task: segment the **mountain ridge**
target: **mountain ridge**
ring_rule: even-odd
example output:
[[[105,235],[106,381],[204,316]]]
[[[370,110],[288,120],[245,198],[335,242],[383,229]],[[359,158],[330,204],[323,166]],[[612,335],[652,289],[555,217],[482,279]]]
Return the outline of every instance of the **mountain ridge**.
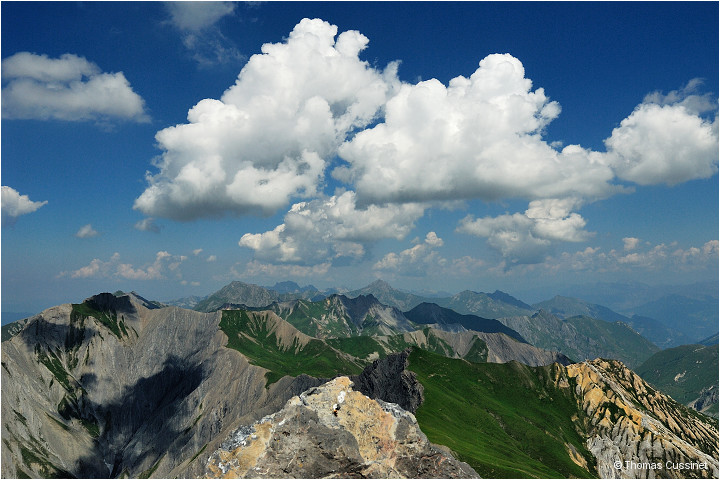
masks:
[[[77,304],[61,304],[30,318],[2,347],[2,477],[197,477],[205,475],[206,462],[239,427],[258,424],[266,416],[282,410],[289,400],[340,375],[362,375],[363,367],[376,366],[378,392],[396,391],[406,369],[424,389],[416,416],[423,433],[433,442],[447,446],[482,476],[605,476],[612,454],[635,461],[644,459],[631,452],[642,452],[648,458],[702,461],[718,452],[708,439],[717,438],[717,422],[675,402],[650,386],[621,363],[608,360],[596,360],[565,366],[567,359],[554,352],[546,352],[501,333],[438,330],[430,327],[383,336],[377,319],[368,318],[367,312],[378,306],[388,315],[400,311],[383,305],[373,296],[352,299],[339,295],[322,300],[343,314],[348,328],[375,332],[375,337],[349,336],[323,340],[310,336],[271,310],[222,310],[206,313],[170,306],[160,307],[136,294],[99,294]],[[562,320],[544,311],[516,322],[540,339],[542,331],[529,329],[532,325],[562,327],[588,343],[592,332],[612,332],[613,324],[581,316]],[[411,347],[399,377],[389,365],[390,353]],[[633,440],[635,434],[652,435],[651,450]],[[620,432],[604,426],[605,419],[618,419]],[[289,304],[317,306],[308,300],[297,300]],[[717,476],[717,462],[709,461],[710,473]],[[389,354],[384,358],[371,358],[380,349]],[[673,434],[664,440],[660,442],[663,428]],[[541,364],[530,367],[517,361]]]

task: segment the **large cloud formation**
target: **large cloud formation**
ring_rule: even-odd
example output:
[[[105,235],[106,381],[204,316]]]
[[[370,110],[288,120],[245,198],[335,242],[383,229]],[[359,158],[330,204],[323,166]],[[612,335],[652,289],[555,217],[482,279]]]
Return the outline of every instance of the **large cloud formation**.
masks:
[[[65,54],[56,59],[28,52],[20,52],[2,60],[2,80],[5,85],[2,89],[2,118],[78,121],[115,119],[145,122],[150,119],[145,112],[144,100],[133,90],[122,72],[112,73],[103,73],[98,66],[82,57],[72,54]]]
[[[220,100],[204,99],[189,111],[187,123],[160,131],[156,138],[164,152],[157,166],[161,172],[147,177],[150,185],[135,202],[135,208],[146,214],[181,220],[190,220],[204,216],[216,216],[229,212],[237,214],[256,213],[270,214],[287,205],[292,197],[315,197],[323,179],[326,164],[352,129],[367,125],[386,101],[395,77],[395,69],[379,72],[357,57],[366,46],[369,39],[355,31],[344,32],[335,40],[338,28],[322,21],[305,19],[296,26],[285,43],[263,45],[261,54],[252,56],[240,73],[235,85],[226,91]]]
[[[2,186],[0,202],[1,208],[1,221],[2,227],[11,226],[15,224],[19,216],[31,213],[37,210],[48,203],[47,201],[31,201],[28,195],[22,195],[14,189],[8,186]]]
[[[585,205],[631,189],[634,185],[673,184],[712,176],[718,171],[718,139],[717,104],[710,95],[697,95],[697,79],[676,92],[650,94],[605,139],[606,151],[595,151],[571,144],[561,149],[544,139],[545,127],[560,114],[560,106],[527,79],[521,61],[508,54],[488,55],[469,77],[457,76],[446,85],[434,79],[411,84],[398,81],[396,62],[379,71],[358,57],[369,40],[356,30],[338,34],[336,27],[320,20],[303,19],[283,43],[268,44],[244,66],[235,83],[219,100],[204,99],[189,111],[187,123],[160,131],[156,137],[163,152],[157,164],[160,173],[146,175],[150,185],[135,202],[135,208],[148,215],[184,220],[227,214],[272,213],[293,204],[283,223],[264,233],[246,233],[238,244],[253,250],[258,260],[287,264],[312,265],[343,257],[359,258],[366,254],[368,243],[381,238],[404,238],[428,209],[442,205],[462,205],[462,200],[504,201],[517,198],[528,202],[527,210],[494,217],[465,216],[456,231],[482,237],[511,264],[540,263],[557,242],[581,242],[593,237],[579,211]],[[327,175],[344,184],[333,196],[324,191]],[[379,262],[380,268],[402,257]]]
[[[350,165],[334,169],[333,176],[356,185],[360,203],[466,199],[543,198],[573,195],[603,197],[613,190],[609,182],[614,177],[611,168],[595,156],[574,147],[559,153],[540,138],[543,128],[560,113],[559,104],[548,100],[542,88],[532,91],[532,81],[525,78],[522,62],[507,54],[486,56],[469,79],[461,76],[451,80],[448,88],[435,79],[404,86],[387,104],[384,122],[360,133],[341,147],[340,154]]]

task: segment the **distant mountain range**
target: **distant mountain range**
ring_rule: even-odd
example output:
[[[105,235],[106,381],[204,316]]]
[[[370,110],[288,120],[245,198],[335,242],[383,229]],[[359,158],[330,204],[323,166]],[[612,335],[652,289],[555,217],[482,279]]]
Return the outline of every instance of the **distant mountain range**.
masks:
[[[386,335],[405,332],[430,324],[441,330],[473,329],[487,332],[498,331],[498,324],[513,331],[516,339],[522,338],[539,347],[562,352],[574,360],[592,359],[600,356],[619,359],[631,366],[637,366],[660,349],[688,342],[690,338],[682,332],[651,318],[638,316],[628,317],[603,306],[578,299],[560,296],[531,306],[504,292],[484,293],[464,291],[450,297],[428,298],[396,289],[380,279],[363,288],[326,297],[312,286],[302,287],[290,282],[277,285],[280,291],[235,281],[212,295],[194,308],[204,311],[222,308],[269,308],[307,334],[321,338],[363,334]],[[413,310],[426,304],[424,316],[419,316]],[[493,328],[489,328],[490,320],[498,321]],[[472,322],[484,322],[484,326],[471,325]],[[444,319],[437,315],[440,311],[444,312]],[[473,315],[466,318],[464,325],[462,315]]]
[[[280,476],[291,465],[297,475],[327,476],[331,470],[344,476],[385,471],[394,476],[420,470],[429,476],[536,477],[649,476],[651,467],[627,468],[624,463],[681,461],[705,465],[703,475],[718,475],[717,423],[659,392],[617,360],[599,359],[572,364],[563,354],[534,346],[534,338],[624,354],[635,359],[644,339],[625,325],[584,317],[562,319],[545,311],[497,320],[449,311],[437,305],[418,305],[406,314],[368,294],[352,298],[337,293],[316,301],[299,299],[274,302],[271,308],[227,308],[207,313],[157,304],[134,293],[98,294],[81,303],[56,306],[21,322],[2,346],[2,477],[199,478],[232,475],[255,476],[263,468]],[[248,292],[262,300],[263,291],[234,284],[232,292]],[[687,472],[667,470],[668,477],[684,477]],[[469,330],[464,325],[499,330],[487,332]],[[303,333],[302,329],[322,334],[323,338]]]
[[[662,322],[653,318],[636,315],[628,317],[601,305],[594,304],[575,298],[557,296],[550,300],[534,304],[534,308],[541,309],[563,318],[567,318],[575,316],[584,316],[603,320],[607,322],[623,322],[661,348],[667,348],[691,342],[691,338],[682,331],[669,327]]]

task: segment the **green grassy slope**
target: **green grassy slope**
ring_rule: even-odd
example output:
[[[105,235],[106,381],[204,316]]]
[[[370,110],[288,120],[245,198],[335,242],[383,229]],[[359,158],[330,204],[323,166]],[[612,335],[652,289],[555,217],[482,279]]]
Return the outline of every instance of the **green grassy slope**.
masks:
[[[434,334],[432,329],[428,327],[422,330],[427,341],[421,347],[412,337],[401,334],[385,336],[364,336],[325,339],[324,341],[332,347],[349,354],[361,360],[369,361],[370,358],[383,358],[392,353],[398,353],[410,347],[419,347],[434,353],[448,357],[454,358],[456,354],[451,345],[441,338]],[[486,362],[488,354],[488,348],[485,342],[475,335],[469,350],[464,357],[467,361],[478,362]]]
[[[570,419],[575,415],[580,416],[571,388],[560,388],[555,385],[556,370],[552,367],[528,367],[515,362],[504,364],[479,364],[446,358],[420,349],[414,349],[410,356],[408,369],[416,373],[424,388],[425,401],[415,414],[421,427],[432,442],[448,446],[475,469],[482,478],[551,478],[592,477],[589,472],[572,461],[568,450],[573,449],[583,457],[592,470],[595,461],[586,448],[584,439],[577,429],[580,422],[575,423]]]
[[[273,383],[284,375],[297,376],[303,373],[317,377],[333,377],[339,374],[359,374],[362,368],[321,340],[312,339],[303,347],[296,338],[291,345],[283,345],[258,314],[251,317],[245,310],[228,310],[223,312],[219,327],[228,337],[227,347],[240,351],[254,364],[268,369],[267,384]]]
[[[653,385],[661,391],[670,395],[677,401],[684,404],[695,400],[703,389],[718,384],[719,346],[685,345],[658,352],[644,362],[636,371],[642,378]]]

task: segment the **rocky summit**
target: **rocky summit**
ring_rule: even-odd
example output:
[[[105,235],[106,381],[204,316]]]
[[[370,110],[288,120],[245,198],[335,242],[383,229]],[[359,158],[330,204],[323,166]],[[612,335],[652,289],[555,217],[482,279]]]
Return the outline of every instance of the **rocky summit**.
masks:
[[[348,377],[339,377],[321,386],[311,389],[290,399],[279,412],[265,417],[252,425],[239,427],[207,461],[206,474],[209,478],[479,478],[470,466],[457,460],[447,451],[431,444],[420,429],[413,414],[394,404],[372,399],[352,389],[353,383]]]

